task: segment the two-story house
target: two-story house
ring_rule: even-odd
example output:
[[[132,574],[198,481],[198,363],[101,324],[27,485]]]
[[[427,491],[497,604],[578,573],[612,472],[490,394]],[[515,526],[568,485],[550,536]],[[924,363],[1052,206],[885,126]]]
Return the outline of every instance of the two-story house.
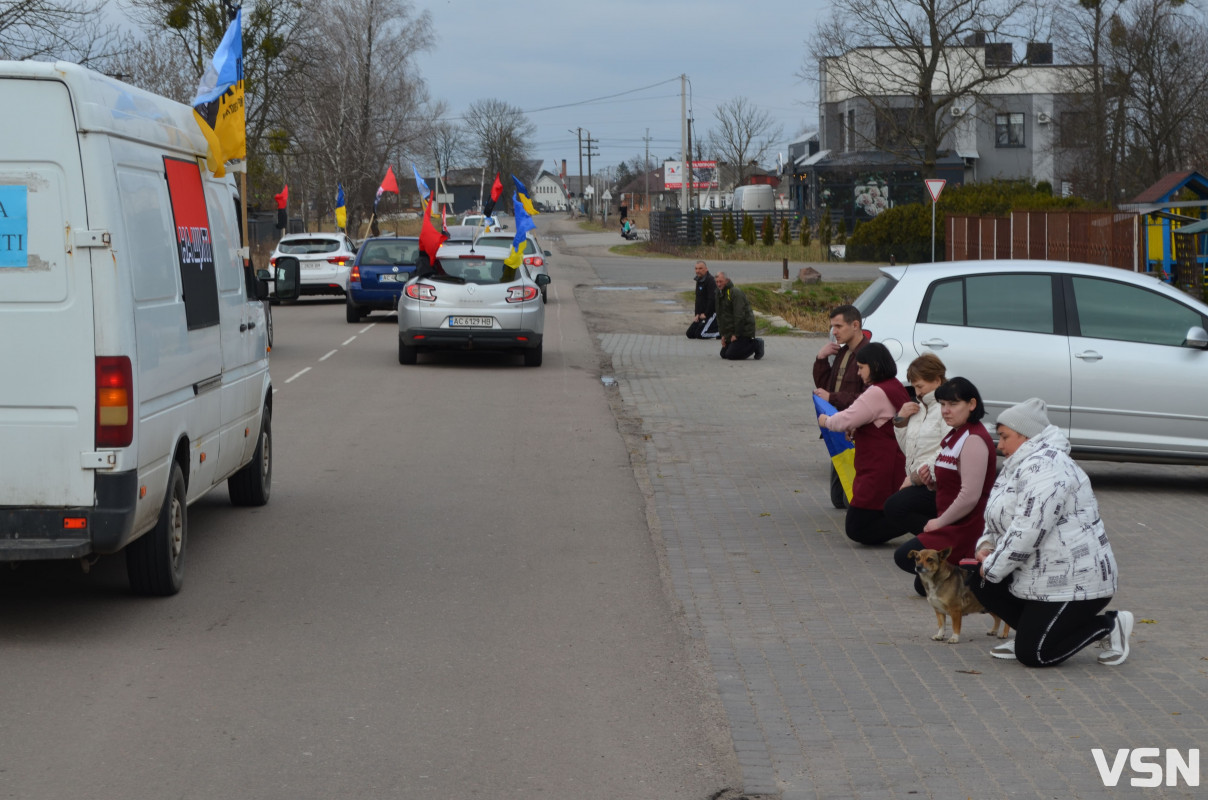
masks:
[[[931,105],[927,111],[920,100],[918,54],[903,48],[860,48],[820,62],[819,125],[816,145],[806,142],[808,151],[791,160],[791,191],[803,213],[816,217],[825,207],[850,230],[858,221],[867,220],[898,203],[921,202],[926,199],[925,177],[945,178],[949,185],[995,179],[1019,179],[1050,182],[1056,192],[1071,193],[1072,150],[1081,147],[1078,102],[1089,83],[1089,70],[1083,66],[1054,64],[1051,44],[1029,42],[1024,61],[1016,61],[1011,43],[986,43],[982,34],[961,46],[945,48],[930,83]],[[930,171],[925,166],[928,140],[936,142]]]

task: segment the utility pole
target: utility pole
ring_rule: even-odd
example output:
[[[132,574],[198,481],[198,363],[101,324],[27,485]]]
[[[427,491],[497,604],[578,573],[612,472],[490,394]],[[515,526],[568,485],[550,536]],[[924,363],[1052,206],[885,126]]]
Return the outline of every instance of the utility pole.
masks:
[[[650,206],[650,192],[649,185],[650,179],[649,156],[649,144],[651,140],[649,133],[649,128],[647,128],[645,138],[644,136],[645,148],[644,173],[645,173],[645,191],[646,195],[645,202],[647,214],[651,211]]]
[[[583,167],[582,134],[582,129],[581,127],[572,132],[576,132],[578,137],[579,169],[578,175],[579,179],[578,183],[579,195],[581,198],[583,194]],[[577,213],[577,207],[574,212]]]
[[[681,152],[682,156],[681,167],[681,182],[680,205],[682,214],[686,214],[688,209],[688,182],[686,173],[690,169],[689,165],[690,153],[688,147],[687,96],[687,81],[686,74],[681,74],[681,117],[682,121]]]
[[[599,140],[592,139],[589,131],[587,138],[588,172],[589,178],[591,178],[594,186],[594,173],[592,172],[591,159],[593,155],[598,155],[598,151],[592,149],[593,144],[598,144]],[[597,198],[598,192],[593,191],[592,197],[593,209],[593,214]]]

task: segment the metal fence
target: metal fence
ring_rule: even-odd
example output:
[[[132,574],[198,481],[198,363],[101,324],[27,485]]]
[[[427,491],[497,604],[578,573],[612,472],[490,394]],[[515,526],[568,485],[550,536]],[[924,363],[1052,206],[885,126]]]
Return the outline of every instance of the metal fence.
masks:
[[[790,210],[754,211],[736,211],[724,209],[696,209],[685,215],[677,209],[650,212],[650,242],[669,245],[694,246],[702,243],[701,234],[705,217],[711,218],[715,237],[720,241],[723,221],[727,213],[733,218],[736,232],[740,235],[744,217],[750,217],[754,220],[757,240],[761,233],[765,218],[771,217],[775,236],[779,238],[782,220],[789,219],[791,237],[795,242],[800,234],[800,227],[803,221],[813,229],[816,225],[815,214]]]
[[[998,258],[1020,258],[1069,261],[1117,267],[1133,271],[1145,271],[1146,265],[1144,230],[1138,215],[1130,213],[1094,211],[1021,211],[1011,213],[1010,217],[987,217],[948,215],[945,221],[945,248],[947,260],[976,260]]]

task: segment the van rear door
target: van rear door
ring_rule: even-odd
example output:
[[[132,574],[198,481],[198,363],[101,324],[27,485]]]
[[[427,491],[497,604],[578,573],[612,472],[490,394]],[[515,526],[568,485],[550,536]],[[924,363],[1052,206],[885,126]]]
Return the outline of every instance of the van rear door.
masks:
[[[0,77],[0,107],[30,112],[0,114],[0,455],[0,507],[92,506],[95,472],[84,467],[82,454],[94,451],[96,373],[90,249],[73,245],[74,233],[88,229],[77,127],[68,88],[59,81]]]

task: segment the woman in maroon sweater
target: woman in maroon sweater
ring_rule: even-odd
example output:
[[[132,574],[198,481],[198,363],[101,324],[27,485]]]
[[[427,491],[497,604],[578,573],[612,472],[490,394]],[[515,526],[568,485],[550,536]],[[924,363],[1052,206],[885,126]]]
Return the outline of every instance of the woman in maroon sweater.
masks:
[[[934,477],[937,517],[928,521],[920,534],[909,539],[895,551],[894,559],[899,568],[914,574],[915,564],[908,554],[911,550],[953,548],[948,560],[954,566],[963,558],[973,557],[975,543],[984,531],[984,511],[996,474],[996,461],[993,441],[981,421],[986,411],[976,386],[965,378],[957,377],[947,381],[935,390],[935,398],[940,403],[942,417],[953,429],[942,439]],[[920,580],[915,576],[915,589],[924,595]]]

